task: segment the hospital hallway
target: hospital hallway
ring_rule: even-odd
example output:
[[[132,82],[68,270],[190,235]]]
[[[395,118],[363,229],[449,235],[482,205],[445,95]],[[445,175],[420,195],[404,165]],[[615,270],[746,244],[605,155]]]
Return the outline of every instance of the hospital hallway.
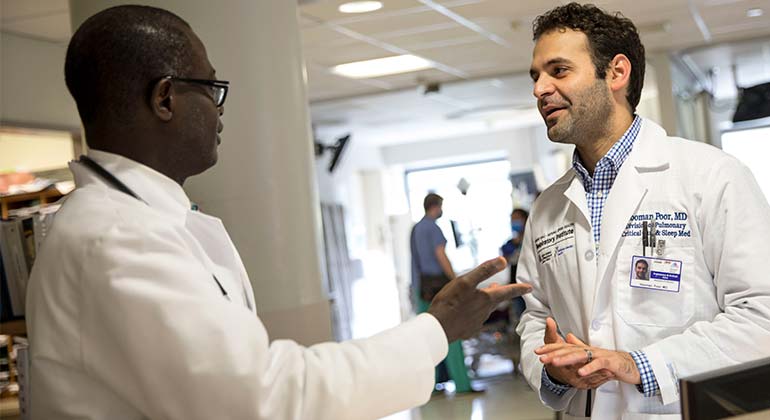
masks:
[[[520,358],[518,340],[509,334],[501,334],[501,330],[493,324],[486,327],[477,335],[464,343],[464,351],[475,376],[472,380],[473,387],[487,390],[481,393],[457,394],[449,392],[435,392],[429,402],[421,407],[388,416],[382,420],[548,420],[557,418],[555,412],[543,406],[537,395],[527,384],[514,365]],[[355,338],[366,337],[396,325],[400,322],[399,305],[399,293],[397,289],[392,264],[384,254],[377,252],[370,252],[363,256],[363,276],[355,281],[352,286],[353,316],[352,330]]]
[[[474,385],[487,386],[486,391],[482,393],[449,395],[435,394],[428,403],[421,407],[384,418],[384,420],[551,420],[556,418],[556,413],[544,407],[539,400],[535,392],[527,385],[522,376],[518,375],[505,375],[507,376],[480,381],[474,381]]]

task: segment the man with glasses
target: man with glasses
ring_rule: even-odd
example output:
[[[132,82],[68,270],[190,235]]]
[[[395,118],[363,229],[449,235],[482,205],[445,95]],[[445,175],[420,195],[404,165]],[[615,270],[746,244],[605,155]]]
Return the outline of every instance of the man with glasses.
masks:
[[[181,186],[188,177],[205,171],[216,163],[228,82],[218,80],[201,41],[184,21],[170,12],[145,6],[119,6],[93,15],[75,32],[68,48],[65,67],[66,83],[77,104],[91,152],[71,165],[78,186],[62,207],[35,264],[28,287],[27,308],[31,366],[31,416],[40,419],[301,419],[356,419],[381,417],[425,402],[431,394],[434,367],[447,353],[447,342],[472,335],[498,303],[530,290],[526,285],[496,286],[479,291],[476,285],[504,267],[503,259],[493,260],[448,284],[437,296],[426,314],[368,339],[344,343],[326,343],[306,348],[287,340],[271,342],[257,315],[252,289],[243,265],[220,220],[193,210]]]

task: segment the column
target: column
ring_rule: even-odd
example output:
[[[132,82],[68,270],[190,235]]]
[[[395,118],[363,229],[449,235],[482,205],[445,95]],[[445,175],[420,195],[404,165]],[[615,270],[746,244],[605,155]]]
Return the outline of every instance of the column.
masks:
[[[313,156],[304,68],[295,1],[275,0],[214,2],[199,0],[157,0],[143,3],[169,10],[186,20],[205,45],[218,77],[231,82],[223,119],[224,126],[218,164],[208,171],[187,181],[185,189],[190,197],[204,211],[222,219],[240,253],[253,284],[259,316],[266,326],[272,338],[292,338],[304,344],[330,340],[332,336],[329,305],[322,279],[320,220],[317,188],[313,166]],[[79,0],[70,2],[73,29],[97,11],[129,1]]]

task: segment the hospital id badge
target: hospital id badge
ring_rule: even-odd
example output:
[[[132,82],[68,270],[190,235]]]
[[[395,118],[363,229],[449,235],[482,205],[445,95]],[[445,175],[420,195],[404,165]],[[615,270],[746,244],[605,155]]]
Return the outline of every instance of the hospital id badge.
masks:
[[[632,287],[671,292],[679,292],[682,269],[682,261],[642,256],[633,256],[631,264],[630,285]]]

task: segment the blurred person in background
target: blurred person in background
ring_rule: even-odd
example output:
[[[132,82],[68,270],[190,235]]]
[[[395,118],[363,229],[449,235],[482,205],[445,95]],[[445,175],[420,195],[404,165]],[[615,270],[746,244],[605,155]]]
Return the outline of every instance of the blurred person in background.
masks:
[[[456,276],[445,249],[447,240],[436,222],[443,214],[443,198],[436,193],[428,193],[424,199],[423,204],[425,215],[413,228],[410,235],[410,241],[413,295],[416,302],[417,314],[427,311],[436,294]],[[465,363],[465,358],[461,341],[450,342],[447,357],[436,367],[436,379],[437,389],[443,389],[441,384],[450,379],[454,381],[456,393],[473,392]]]
[[[518,262],[521,251],[521,246],[523,241],[524,229],[529,214],[525,209],[517,208],[512,211],[510,216],[512,237],[500,248],[502,256],[508,261],[510,268],[510,275],[511,283],[516,283],[516,275]],[[513,314],[517,321],[525,309],[525,301],[520,297],[513,299]]]

